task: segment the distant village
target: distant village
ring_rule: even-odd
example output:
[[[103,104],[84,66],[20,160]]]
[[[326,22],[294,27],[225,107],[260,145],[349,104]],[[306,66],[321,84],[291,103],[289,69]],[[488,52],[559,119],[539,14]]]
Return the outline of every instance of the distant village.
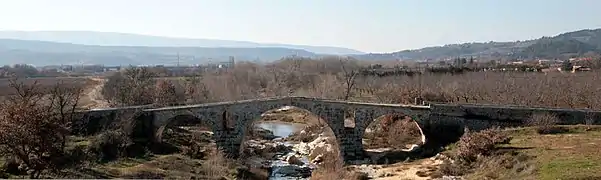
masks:
[[[431,59],[416,61],[413,63],[406,63],[400,66],[398,65],[391,68],[387,68],[379,64],[372,64],[368,69],[401,69],[420,72],[427,71],[443,71],[446,69],[459,69],[463,71],[512,71],[535,72],[571,72],[573,73],[585,71],[590,71],[595,67],[601,65],[601,59],[590,57],[580,57],[570,58],[565,60],[549,59],[514,60],[508,60],[504,61],[498,60],[479,60],[470,56],[469,58],[449,58],[441,60],[431,60]]]
[[[372,75],[383,76],[404,74],[409,75],[426,72],[441,73],[460,73],[468,71],[484,71],[501,72],[510,71],[533,72],[569,72],[573,73],[586,71],[590,71],[600,65],[600,59],[592,57],[578,57],[565,60],[537,59],[527,60],[511,60],[507,61],[495,60],[479,60],[470,56],[469,58],[449,58],[435,61],[430,59],[417,61],[415,60],[407,61],[397,60],[398,63],[392,66],[387,66],[376,63],[363,67],[359,72],[365,75]],[[15,69],[21,69],[21,74],[30,77],[38,76],[43,77],[62,76],[66,75],[71,76],[80,76],[99,75],[111,72],[119,71],[132,65],[111,66],[97,65],[53,65],[40,67],[36,67],[31,65],[17,65],[0,67],[0,77],[8,77],[10,73],[14,73]],[[188,76],[196,74],[206,71],[215,71],[226,70],[233,67],[236,63],[235,58],[231,56],[228,61],[213,63],[190,65],[137,65],[132,67],[150,67],[160,76]]]

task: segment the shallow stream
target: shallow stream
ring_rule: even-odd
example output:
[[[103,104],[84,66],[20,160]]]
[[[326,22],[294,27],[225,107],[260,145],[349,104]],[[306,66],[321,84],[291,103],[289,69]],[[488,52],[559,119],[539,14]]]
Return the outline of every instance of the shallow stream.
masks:
[[[314,166],[309,163],[308,157],[299,155],[293,150],[286,152],[278,152],[274,158],[270,160],[271,162],[272,171],[269,178],[271,180],[286,180],[309,179],[296,176],[299,174],[310,174]],[[279,122],[261,122],[254,125],[256,126],[270,131],[279,138],[275,140],[274,139],[273,143],[282,143],[286,146],[291,147],[298,142],[282,141],[278,141],[278,139],[285,138],[289,136],[295,132],[300,130],[306,125],[302,124],[286,123]],[[286,157],[291,155],[296,155],[303,163],[303,165],[298,165],[290,164],[286,161]]]

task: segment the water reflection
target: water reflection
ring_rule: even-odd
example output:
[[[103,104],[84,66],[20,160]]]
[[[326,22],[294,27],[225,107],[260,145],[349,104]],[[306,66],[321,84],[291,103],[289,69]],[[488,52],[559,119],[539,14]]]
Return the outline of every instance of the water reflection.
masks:
[[[272,131],[275,136],[284,138],[289,136],[293,133],[301,129],[303,125],[301,124],[290,123],[274,122],[261,122],[254,125],[258,127]]]

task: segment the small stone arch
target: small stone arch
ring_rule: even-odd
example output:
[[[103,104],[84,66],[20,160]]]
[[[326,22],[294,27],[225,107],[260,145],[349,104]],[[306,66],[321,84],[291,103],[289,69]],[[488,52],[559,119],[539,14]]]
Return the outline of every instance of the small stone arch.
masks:
[[[372,120],[365,123],[365,128],[361,131],[364,133],[369,130],[380,130],[385,132],[389,132],[391,130],[395,130],[393,125],[400,123],[404,126],[408,125],[416,127],[420,135],[420,142],[416,145],[426,145],[427,141],[426,135],[423,129],[424,125],[420,123],[421,121],[410,115],[406,113],[400,112],[392,112],[394,113],[389,113],[381,115],[377,114],[368,119]],[[376,127],[378,129],[372,129]]]
[[[422,114],[419,110],[414,112],[409,110],[406,110],[392,107],[388,107],[372,108],[369,107],[365,108],[357,108],[356,119],[361,135],[366,131],[368,126],[378,119],[378,118],[383,117],[385,121],[381,121],[382,125],[389,125],[399,120],[408,120],[415,124],[419,128],[423,138],[422,143],[425,144],[427,140],[427,130],[429,118],[429,114]]]
[[[362,129],[358,129],[362,139],[361,143],[366,155],[369,159],[371,163],[392,163],[405,160],[408,158],[416,158],[422,155],[422,149],[428,142],[424,128],[426,127],[424,123],[423,116],[418,115],[419,112],[415,112],[406,110],[400,110],[392,108],[381,108],[381,110],[375,109],[366,109],[359,113],[361,117],[360,122]],[[401,138],[401,136],[406,138]]]
[[[214,121],[208,120],[203,117],[205,116],[200,116],[190,111],[185,111],[183,112],[179,112],[175,114],[174,114],[167,118],[165,123],[157,128],[155,137],[158,142],[162,142],[163,134],[166,128],[176,125],[189,125],[198,124],[203,125],[206,127],[210,128],[211,131],[214,131],[216,129]]]

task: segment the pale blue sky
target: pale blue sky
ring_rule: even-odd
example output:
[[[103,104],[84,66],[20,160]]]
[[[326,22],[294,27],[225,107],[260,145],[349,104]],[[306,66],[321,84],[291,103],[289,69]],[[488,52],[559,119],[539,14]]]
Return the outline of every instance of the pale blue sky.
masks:
[[[549,36],[573,30],[601,27],[601,0],[1,0],[0,5],[0,30],[81,30],[132,33],[163,36],[235,40],[276,43],[341,46],[369,52],[388,52],[434,45],[442,45],[452,43],[495,40],[499,41],[518,40],[536,38],[544,35]]]

